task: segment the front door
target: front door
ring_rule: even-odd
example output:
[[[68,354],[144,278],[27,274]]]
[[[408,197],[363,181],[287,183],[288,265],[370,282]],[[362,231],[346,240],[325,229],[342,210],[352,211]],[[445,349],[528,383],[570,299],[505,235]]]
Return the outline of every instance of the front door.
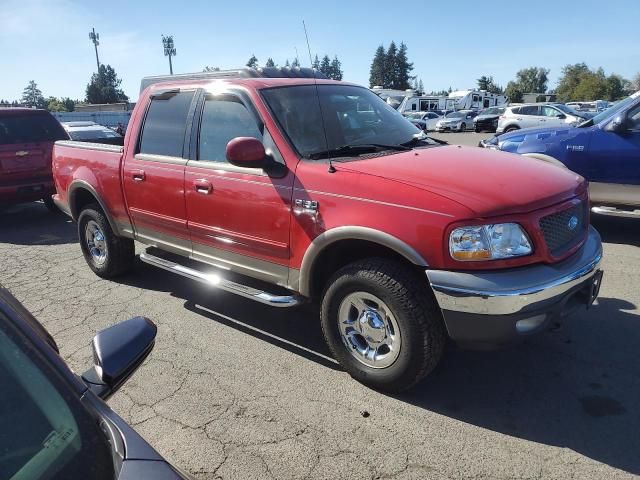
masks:
[[[197,109],[202,113],[196,151],[187,165],[185,175],[186,205],[194,258],[227,269],[286,286],[290,253],[289,246],[289,231],[293,182],[294,174],[285,169],[279,179],[270,176],[260,168],[244,168],[229,164],[226,158],[226,146],[229,141],[237,137],[253,137],[262,141],[268,154],[277,162],[284,162],[268,131],[259,118],[249,99],[240,93],[227,92],[216,94],[206,94]]]
[[[627,129],[622,132],[613,132],[598,128],[594,129],[593,137],[589,146],[589,154],[592,160],[591,188],[597,189],[599,197],[607,199],[612,203],[618,203],[614,200],[621,195],[620,203],[629,204],[640,206],[640,104],[629,110],[627,117]]]
[[[194,90],[181,92],[174,91],[154,96],[151,100],[141,131],[137,147],[127,152],[123,169],[123,185],[129,212],[135,228],[136,238],[144,243],[155,245],[176,253],[189,255],[191,251],[190,237],[187,226],[184,192],[184,173],[188,155],[185,138],[188,138],[188,121],[193,115],[193,107]]]

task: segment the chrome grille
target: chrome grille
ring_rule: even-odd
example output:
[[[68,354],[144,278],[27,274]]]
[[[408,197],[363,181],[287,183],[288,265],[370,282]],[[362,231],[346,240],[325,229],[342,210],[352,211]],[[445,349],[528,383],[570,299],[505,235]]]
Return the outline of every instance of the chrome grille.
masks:
[[[540,225],[547,247],[553,256],[558,256],[575,246],[582,241],[588,226],[588,217],[584,202],[581,202],[565,210],[541,218]],[[572,228],[573,222],[576,225]]]

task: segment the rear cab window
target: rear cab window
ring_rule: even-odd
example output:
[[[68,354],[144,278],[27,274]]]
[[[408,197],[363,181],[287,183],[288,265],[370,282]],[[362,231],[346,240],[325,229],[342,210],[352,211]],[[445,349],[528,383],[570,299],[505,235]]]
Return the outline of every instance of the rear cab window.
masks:
[[[35,114],[30,113],[22,114],[11,114],[4,117],[0,111],[0,145],[45,142],[53,142],[59,140],[68,140],[69,138],[60,123],[52,116],[46,112]]]
[[[151,100],[142,128],[137,153],[181,158],[184,154],[185,136],[191,106],[195,91],[186,91],[184,92],[172,92],[155,96]]]

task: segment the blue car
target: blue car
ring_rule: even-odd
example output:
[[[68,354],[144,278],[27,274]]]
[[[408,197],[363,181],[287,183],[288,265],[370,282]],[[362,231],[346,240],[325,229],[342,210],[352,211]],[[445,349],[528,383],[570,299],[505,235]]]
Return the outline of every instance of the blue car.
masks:
[[[520,130],[495,136],[480,143],[482,147],[520,154],[546,161],[571,170],[583,176],[589,181],[591,201],[595,211],[620,216],[640,217],[640,90],[608,109],[576,126],[562,126],[547,128],[534,128]]]

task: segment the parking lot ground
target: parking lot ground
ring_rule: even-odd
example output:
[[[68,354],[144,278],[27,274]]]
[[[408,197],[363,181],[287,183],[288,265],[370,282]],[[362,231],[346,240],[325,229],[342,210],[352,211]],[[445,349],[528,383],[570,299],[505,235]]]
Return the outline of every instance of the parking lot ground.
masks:
[[[437,371],[410,393],[394,396],[377,393],[353,381],[330,357],[321,337],[316,306],[310,305],[293,310],[274,309],[221,293],[138,262],[133,272],[115,281],[100,280],[88,269],[81,254],[74,226],[64,215],[50,215],[42,204],[29,204],[0,213],[0,281],[40,319],[57,340],[63,356],[78,373],[91,364],[90,340],[98,330],[135,315],[147,315],[159,325],[156,346],[149,359],[109,403],[169,460],[200,478],[426,479],[633,478],[640,474],[640,313],[640,239],[636,220],[597,217],[593,221],[604,239],[604,281],[598,302],[589,310],[574,314],[555,329],[508,349],[489,352],[464,351],[451,346]]]
[[[494,133],[483,132],[479,133],[473,132],[466,132],[460,133],[456,132],[448,133],[428,132],[428,136],[438,139],[446,141],[451,144],[458,145],[473,146],[477,146],[480,141],[486,138],[489,138],[495,135]]]

